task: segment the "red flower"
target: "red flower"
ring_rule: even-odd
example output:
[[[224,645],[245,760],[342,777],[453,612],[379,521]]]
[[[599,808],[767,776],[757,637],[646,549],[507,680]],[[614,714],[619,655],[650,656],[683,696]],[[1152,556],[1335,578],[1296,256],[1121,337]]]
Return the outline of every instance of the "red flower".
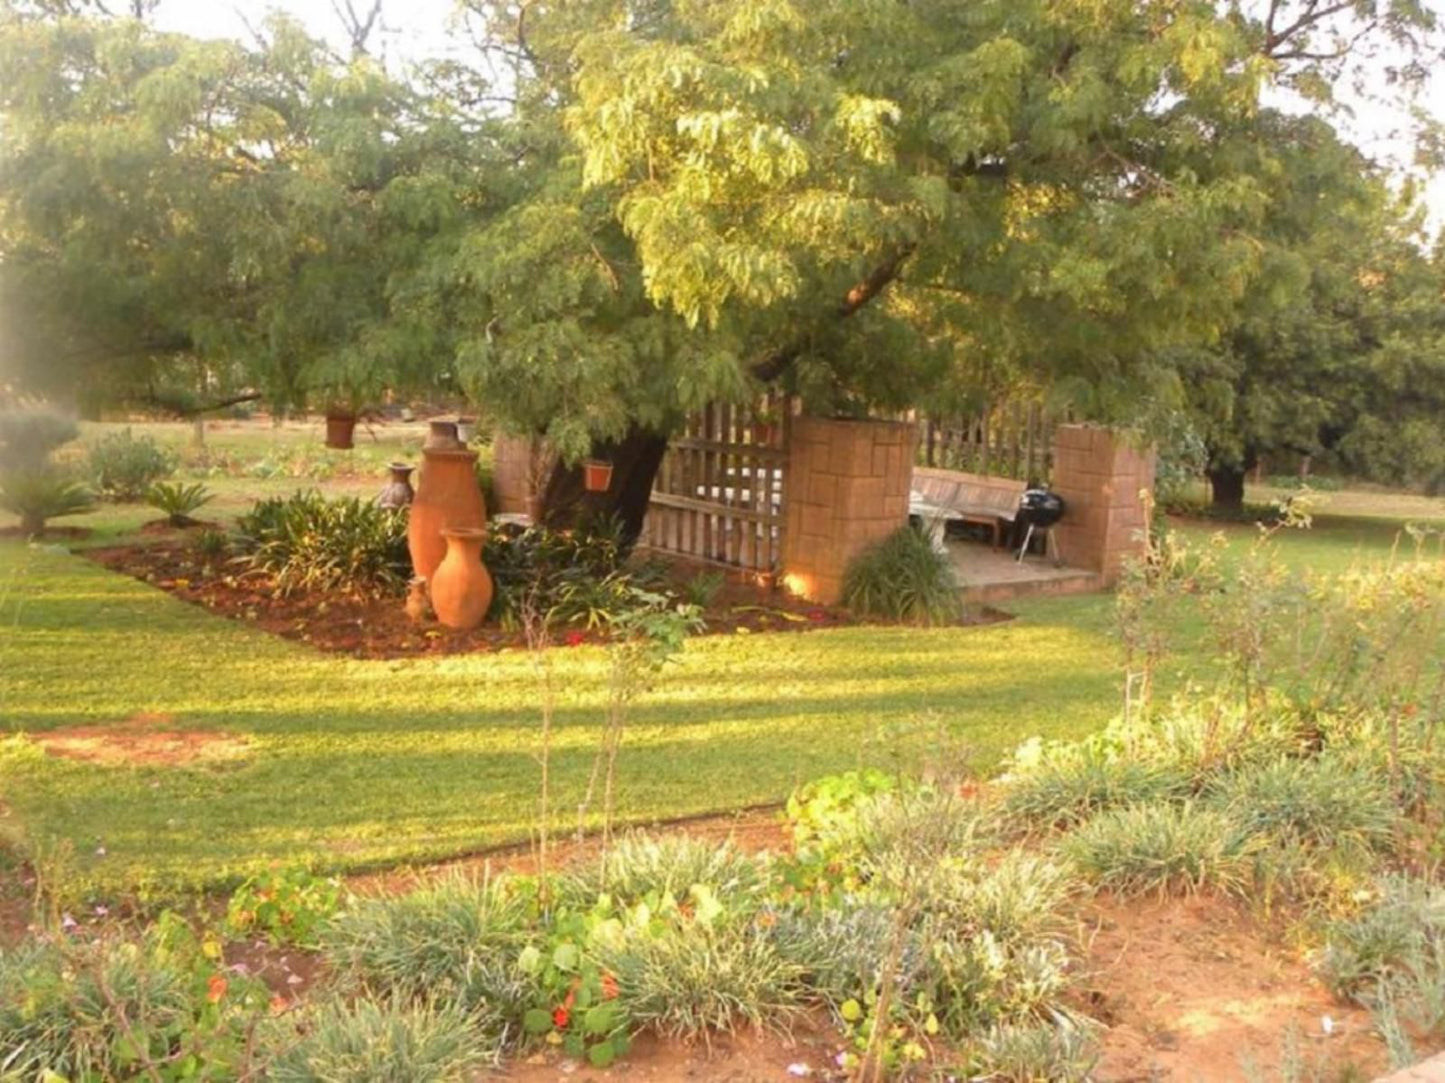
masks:
[[[570,1018],[570,1012],[566,1007],[560,1006],[553,1011],[552,1017],[554,1024],[559,1028],[564,1028],[568,1025]]]
[[[584,632],[577,630],[573,630],[566,633],[564,637],[565,644],[570,647],[575,647],[581,645],[587,640]]]
[[[827,618],[827,612],[821,609],[814,609],[808,612],[808,619],[814,622],[824,622]]]
[[[207,990],[207,1000],[212,1003],[218,1003],[224,996],[228,987],[228,980],[222,974],[214,974],[208,979]]]
[[[604,999],[611,999],[616,998],[619,994],[619,986],[614,976],[609,973],[604,973],[601,977],[600,982],[602,995]]]

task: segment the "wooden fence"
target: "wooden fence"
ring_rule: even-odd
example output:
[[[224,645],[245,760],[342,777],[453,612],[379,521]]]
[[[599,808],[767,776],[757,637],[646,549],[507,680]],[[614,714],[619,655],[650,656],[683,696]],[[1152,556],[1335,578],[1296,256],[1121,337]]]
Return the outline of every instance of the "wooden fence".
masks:
[[[1025,481],[1046,481],[1052,472],[1054,431],[1061,418],[1051,416],[1037,403],[1015,403],[983,409],[971,418],[929,418],[922,420],[918,456],[919,465],[957,470],[982,475],[1000,476]]]
[[[792,413],[791,399],[775,394],[751,408],[718,404],[707,408],[690,418],[683,431],[673,438],[658,473],[640,542],[653,549],[697,561],[769,575],[776,573],[781,558],[786,488],[787,449]]]

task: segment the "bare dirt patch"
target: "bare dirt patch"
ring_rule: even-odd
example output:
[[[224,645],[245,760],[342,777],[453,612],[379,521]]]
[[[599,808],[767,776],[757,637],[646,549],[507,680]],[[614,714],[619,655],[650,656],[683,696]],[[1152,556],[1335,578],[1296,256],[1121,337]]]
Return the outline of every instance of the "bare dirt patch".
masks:
[[[1293,1033],[1295,1048],[1306,1064],[1329,1065],[1331,1079],[1352,1066],[1361,1078],[1373,1078],[1387,1068],[1387,1059],[1364,1010],[1335,1001],[1296,952],[1252,915],[1217,897],[1119,901],[1101,895],[1081,914],[1085,937],[1091,937],[1086,964],[1090,971],[1084,1010],[1107,1025],[1097,1077],[1111,1083],[1244,1079],[1252,1069],[1262,1078],[1276,1078]]]
[[[161,713],[140,713],[118,723],[67,727],[35,734],[32,739],[52,756],[105,765],[181,766],[239,758],[249,748],[244,740],[223,731],[178,728],[172,716]]]

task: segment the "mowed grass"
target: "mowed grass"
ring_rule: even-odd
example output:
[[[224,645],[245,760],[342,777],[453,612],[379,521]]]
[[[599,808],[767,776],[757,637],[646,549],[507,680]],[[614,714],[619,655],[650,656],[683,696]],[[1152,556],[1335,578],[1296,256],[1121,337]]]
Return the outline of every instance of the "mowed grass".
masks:
[[[541,671],[525,651],[374,663],[329,656],[205,612],[56,547],[0,543],[0,829],[24,851],[68,856],[75,883],[98,894],[165,894],[228,884],[277,860],[342,870],[445,857],[527,839],[536,826]],[[933,745],[946,730],[949,751],[983,774],[1028,736],[1074,738],[1104,725],[1119,709],[1121,677],[1109,595],[1019,602],[1014,622],[937,630],[865,627],[790,634],[698,637],[634,711],[620,761],[619,814],[628,822],[648,822],[778,801],[799,781],[862,764],[885,765],[940,753]],[[558,648],[548,655],[556,701],[552,800],[561,830],[573,829],[606,706],[606,658],[600,648]],[[141,715],[162,717],[170,728],[227,734],[245,744],[237,756],[192,766],[104,765],[48,756],[32,738],[61,727],[113,725]],[[1280,541],[1291,561],[1341,569],[1362,555],[1389,552],[1400,523],[1366,517],[1325,519]],[[314,434],[283,434],[281,448],[300,444],[298,477],[215,477],[224,519],[264,492],[294,490],[317,459]],[[102,542],[154,516],[146,509],[108,507],[87,518]],[[380,481],[342,463],[320,469],[327,492],[370,490]],[[415,457],[420,434],[391,437],[378,458]],[[1231,551],[1247,546],[1253,528],[1229,527]],[[1183,528],[1202,539],[1216,528],[1192,523]],[[244,429],[238,439],[265,441]]]

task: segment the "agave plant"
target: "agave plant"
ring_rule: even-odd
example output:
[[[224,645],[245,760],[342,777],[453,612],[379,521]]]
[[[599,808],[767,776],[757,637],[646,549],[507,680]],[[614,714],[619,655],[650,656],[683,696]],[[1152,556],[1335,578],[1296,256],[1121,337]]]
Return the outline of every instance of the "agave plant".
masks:
[[[146,503],[166,514],[169,525],[180,528],[195,524],[192,514],[211,500],[214,495],[200,483],[185,485],[178,482],[157,482],[150,487],[146,495]]]

